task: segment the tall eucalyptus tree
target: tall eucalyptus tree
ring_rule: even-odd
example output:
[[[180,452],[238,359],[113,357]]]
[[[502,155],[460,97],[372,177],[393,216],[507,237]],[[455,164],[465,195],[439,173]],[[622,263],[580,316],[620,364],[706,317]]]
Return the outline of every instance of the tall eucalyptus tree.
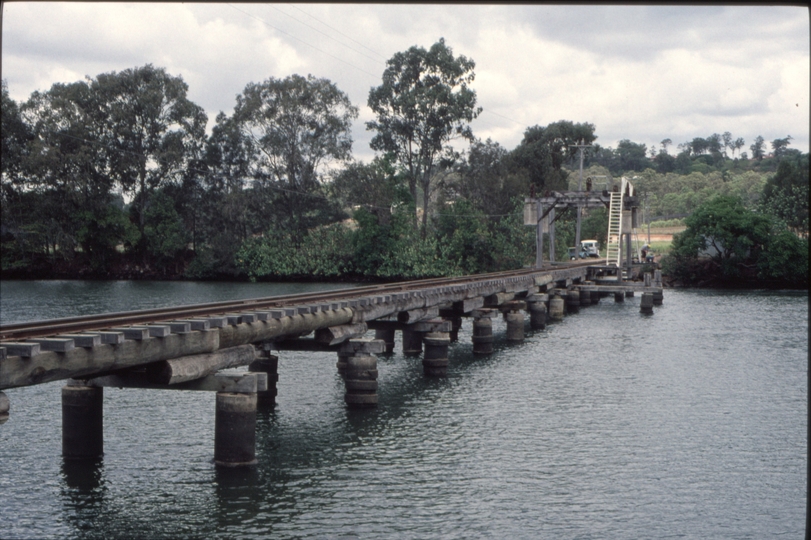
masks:
[[[368,104],[376,116],[375,120],[366,123],[367,129],[377,131],[371,142],[372,149],[393,154],[407,174],[410,193],[416,204],[418,184],[422,189],[424,199],[423,224],[423,238],[426,233],[428,206],[434,177],[443,164],[450,165],[458,155],[449,143],[456,137],[472,141],[473,135],[469,123],[483,110],[476,106],[476,92],[469,87],[475,77],[475,62],[463,56],[454,57],[452,49],[441,39],[429,49],[414,46],[403,52],[399,52],[388,60],[381,85],[370,90]]]

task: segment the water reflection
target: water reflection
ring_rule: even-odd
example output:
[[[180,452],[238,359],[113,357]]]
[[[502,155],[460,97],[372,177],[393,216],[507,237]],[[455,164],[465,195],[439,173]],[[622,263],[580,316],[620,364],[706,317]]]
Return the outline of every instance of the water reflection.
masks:
[[[62,473],[66,486],[75,493],[80,495],[91,494],[97,491],[101,491],[104,485],[103,472],[103,458],[91,458],[89,459],[63,459],[62,466]]]
[[[95,529],[98,517],[104,507],[106,491],[103,463],[103,458],[71,460],[63,459],[61,468],[63,484],[61,488],[61,494],[63,501],[63,511],[66,517],[66,521],[78,532],[86,534],[91,532]]]

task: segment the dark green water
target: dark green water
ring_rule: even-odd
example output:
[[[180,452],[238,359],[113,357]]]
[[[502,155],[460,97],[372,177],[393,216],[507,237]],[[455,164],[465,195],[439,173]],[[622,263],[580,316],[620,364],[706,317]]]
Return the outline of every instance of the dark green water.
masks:
[[[60,382],[6,391],[12,403],[11,419],[0,427],[0,537],[5,538],[664,538],[800,538],[805,528],[807,441],[808,298],[806,294],[666,290],[664,303],[651,317],[639,314],[639,296],[617,305],[610,297],[542,331],[529,332],[523,344],[506,346],[503,321],[495,321],[496,353],[486,358],[472,356],[470,321],[465,321],[458,343],[451,347],[449,377],[439,380],[425,379],[419,358],[402,357],[398,338],[395,355],[379,357],[380,407],[363,413],[347,412],[333,354],[285,352],[280,355],[277,409],[259,415],[257,433],[258,467],[248,471],[219,470],[213,466],[214,396],[206,393],[105,389],[105,456],[99,463],[77,466],[61,460]],[[293,292],[290,285],[157,283],[5,283],[0,284],[2,322]]]

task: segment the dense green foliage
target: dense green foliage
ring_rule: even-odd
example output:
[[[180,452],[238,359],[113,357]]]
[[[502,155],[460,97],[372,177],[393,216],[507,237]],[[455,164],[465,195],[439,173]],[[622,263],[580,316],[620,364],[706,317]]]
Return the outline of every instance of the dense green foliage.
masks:
[[[739,286],[756,282],[766,285],[786,287],[808,287],[808,239],[799,237],[787,229],[784,223],[771,215],[757,212],[746,208],[740,199],[727,196],[716,196],[699,206],[685,221],[687,227],[684,232],[675,236],[671,252],[663,263],[669,275],[687,284],[710,283],[717,286]]]
[[[742,151],[746,142],[726,132],[681,143],[675,156],[667,152],[673,141],[664,139],[659,150],[626,139],[614,149],[599,146],[594,124],[564,120],[528,127],[520,144],[512,150],[475,138],[469,124],[478,115],[472,59],[455,55],[442,39],[427,50],[416,46],[389,59],[380,86],[370,90],[368,103],[376,117],[366,127],[376,132],[371,147],[380,153],[369,163],[353,161],[350,132],[359,110],[330,80],[295,75],[246,85],[230,115],[220,111],[207,134],[205,112],[188,99],[186,82],[151,64],[34,92],[25,103],[15,103],[2,83],[2,167],[0,236],[2,275],[25,277],[184,277],[192,279],[402,279],[498,271],[533,264],[535,257],[535,228],[522,225],[523,198],[551,191],[575,190],[580,182],[576,144],[587,145],[583,180],[590,190],[606,189],[624,175],[630,177],[644,204],[646,220],[683,219],[689,229],[675,241],[669,271],[684,282],[699,282],[708,271],[732,284],[755,280],[781,285],[807,284],[808,156],[789,148],[791,137],[777,138],[770,145],[760,136],[751,144],[752,160]],[[605,244],[608,214],[603,208],[584,211],[580,237]],[[575,238],[575,212],[557,212],[555,252],[562,261]],[[720,253],[703,258],[700,253],[714,242]]]
[[[415,46],[394,55],[387,63],[380,86],[370,89],[368,105],[376,116],[375,120],[367,122],[367,129],[377,131],[371,142],[371,148],[394,155],[405,173],[412,199],[416,202],[418,186],[422,191],[424,198],[424,208],[428,208],[435,181],[436,172],[456,160],[457,152],[447,143],[456,138],[473,140],[472,131],[468,123],[477,117],[482,108],[476,106],[476,93],[469,85],[473,82],[475,62],[463,56],[454,57],[451,48],[441,39],[428,50]],[[423,212],[423,239],[427,230],[427,212]]]

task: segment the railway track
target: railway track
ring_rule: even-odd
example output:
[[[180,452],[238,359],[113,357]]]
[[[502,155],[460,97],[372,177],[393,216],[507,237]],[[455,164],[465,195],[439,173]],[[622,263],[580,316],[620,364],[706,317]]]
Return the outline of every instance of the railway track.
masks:
[[[312,303],[336,302],[353,298],[418,290],[446,286],[463,285],[482,281],[506,279],[541,273],[554,267],[548,266],[541,269],[526,269],[450,278],[436,278],[367,286],[350,289],[219,302],[122,312],[10,324],[0,326],[0,343],[69,333],[73,334],[108,328],[221,315],[239,311],[270,309]],[[565,267],[590,266],[592,262],[565,263]],[[564,265],[555,265],[559,268]]]

